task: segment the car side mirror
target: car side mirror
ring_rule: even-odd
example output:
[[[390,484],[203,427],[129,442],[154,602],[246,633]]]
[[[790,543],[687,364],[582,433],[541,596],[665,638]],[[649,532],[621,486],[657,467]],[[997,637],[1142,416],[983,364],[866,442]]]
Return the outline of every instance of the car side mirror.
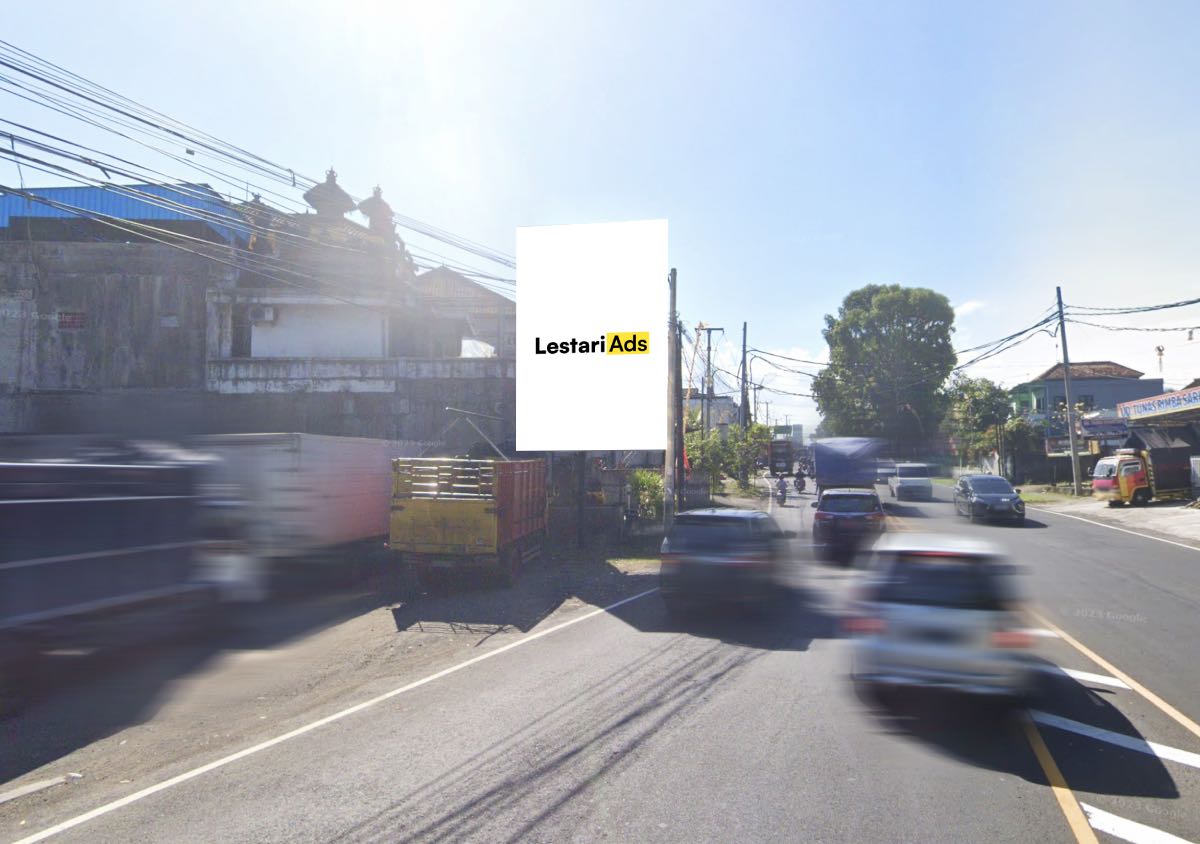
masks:
[[[812,502],[810,506],[813,508],[817,508],[818,506],[818,502],[814,502],[816,501]]]

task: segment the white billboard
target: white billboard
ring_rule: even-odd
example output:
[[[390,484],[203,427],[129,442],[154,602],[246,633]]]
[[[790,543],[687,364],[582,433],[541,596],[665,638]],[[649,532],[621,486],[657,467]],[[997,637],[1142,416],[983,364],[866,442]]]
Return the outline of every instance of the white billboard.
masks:
[[[516,238],[517,263],[516,442],[517,451],[584,450],[658,450],[666,448],[668,283],[667,220],[517,228]]]

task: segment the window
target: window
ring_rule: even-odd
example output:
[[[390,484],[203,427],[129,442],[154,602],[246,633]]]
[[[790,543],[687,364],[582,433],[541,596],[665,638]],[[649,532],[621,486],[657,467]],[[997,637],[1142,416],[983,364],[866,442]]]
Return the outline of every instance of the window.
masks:
[[[1044,397],[1039,395],[1033,397],[1034,407],[1034,412],[1042,412],[1045,410]]]
[[[1077,398],[1077,406],[1081,406],[1083,410],[1090,410],[1094,409],[1094,397],[1091,395],[1079,395]]]
[[[1131,476],[1137,474],[1142,468],[1140,461],[1133,461],[1126,464],[1121,467],[1121,476]]]

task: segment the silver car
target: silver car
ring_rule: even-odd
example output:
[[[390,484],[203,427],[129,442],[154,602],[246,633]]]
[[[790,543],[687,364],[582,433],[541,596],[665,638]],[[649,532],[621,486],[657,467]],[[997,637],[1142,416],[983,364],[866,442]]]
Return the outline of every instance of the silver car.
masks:
[[[880,540],[875,546],[873,566],[843,625],[854,638],[852,675],[856,684],[869,693],[896,686],[920,686],[1022,700],[1033,691],[1034,670],[1026,654],[1033,640],[1021,626],[1014,567],[1004,562],[996,548],[969,539],[913,534],[895,534]]]

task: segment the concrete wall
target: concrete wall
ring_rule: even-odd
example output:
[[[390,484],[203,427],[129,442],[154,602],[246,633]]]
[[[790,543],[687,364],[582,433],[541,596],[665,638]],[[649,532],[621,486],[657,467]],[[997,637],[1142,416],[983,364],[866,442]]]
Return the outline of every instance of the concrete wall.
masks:
[[[72,243],[0,242],[0,391],[172,387],[202,387],[204,375],[206,319],[205,293],[207,286],[230,283],[225,266],[166,246],[104,243]]]
[[[328,304],[320,305],[285,304],[274,306],[275,321],[253,323],[251,330],[251,356],[255,357],[381,358],[387,355],[386,317],[383,313],[351,305]]]

